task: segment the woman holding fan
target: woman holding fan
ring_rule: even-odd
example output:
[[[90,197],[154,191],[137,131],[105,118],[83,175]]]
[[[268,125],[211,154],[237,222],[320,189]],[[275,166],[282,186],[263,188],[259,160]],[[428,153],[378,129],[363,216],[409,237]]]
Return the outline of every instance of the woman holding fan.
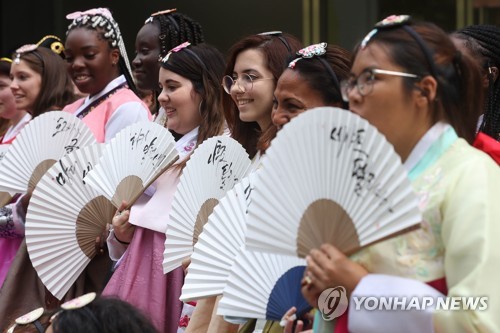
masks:
[[[108,243],[112,259],[119,260],[119,265],[105,289],[103,294],[116,296],[131,303],[143,311],[152,321],[160,332],[177,332],[182,305],[179,300],[183,277],[183,270],[179,268],[164,276],[162,266],[165,238],[165,234],[145,228],[135,226],[128,222],[141,221],[141,225],[147,225],[149,219],[156,221],[159,219],[168,224],[171,205],[180,175],[191,152],[206,139],[223,133],[224,121],[220,100],[222,75],[224,66],[222,54],[216,48],[203,44],[192,47],[188,41],[173,49],[162,59],[159,80],[162,90],[158,99],[168,118],[167,128],[181,136],[175,144],[181,160],[157,180],[155,193],[151,197],[143,195],[131,209],[119,212],[113,220],[113,230],[108,238]],[[127,207],[125,202],[121,209]]]
[[[474,140],[478,106],[482,104],[482,87],[479,67],[470,59],[459,53],[444,31],[431,23],[413,23],[408,16],[392,16],[379,23],[363,40],[356,50],[350,78],[342,83],[342,92],[352,111],[368,120],[391,142],[404,163],[415,191],[420,197],[420,205],[424,219],[420,229],[367,248],[350,259],[332,245],[326,243],[319,249],[312,250],[307,258],[308,266],[304,280],[303,293],[313,306],[318,306],[318,298],[325,289],[340,286],[345,288],[348,297],[361,297],[369,295],[374,297],[395,296],[406,297],[410,301],[411,296],[430,296],[436,298],[445,296],[468,297],[489,296],[488,312],[461,308],[457,311],[435,310],[432,306],[422,310],[404,311],[372,311],[350,307],[347,314],[332,322],[325,322],[317,315],[314,332],[472,332],[492,332],[500,330],[500,321],[493,315],[498,312],[500,295],[496,286],[499,275],[493,268],[500,258],[495,245],[496,235],[500,233],[500,209],[494,184],[500,181],[498,166],[485,154],[468,145]]]

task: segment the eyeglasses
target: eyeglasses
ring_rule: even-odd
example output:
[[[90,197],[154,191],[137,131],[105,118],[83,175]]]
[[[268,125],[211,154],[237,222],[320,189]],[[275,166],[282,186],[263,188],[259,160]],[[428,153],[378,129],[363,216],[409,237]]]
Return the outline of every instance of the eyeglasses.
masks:
[[[352,77],[346,80],[342,80],[341,85],[341,90],[342,98],[345,102],[349,102],[349,94],[351,90],[355,87],[357,88],[358,92],[361,96],[365,96],[371,93],[373,89],[373,85],[375,80],[375,74],[378,74],[394,76],[405,77],[417,79],[419,76],[414,74],[378,69],[366,69],[357,77]]]
[[[254,81],[267,80],[274,79],[273,77],[269,78],[258,78],[246,73],[242,73],[239,78],[234,79],[231,76],[227,75],[223,77],[222,85],[224,89],[227,94],[231,94],[231,90],[234,85],[237,84],[240,90],[244,92],[248,92],[252,90]]]

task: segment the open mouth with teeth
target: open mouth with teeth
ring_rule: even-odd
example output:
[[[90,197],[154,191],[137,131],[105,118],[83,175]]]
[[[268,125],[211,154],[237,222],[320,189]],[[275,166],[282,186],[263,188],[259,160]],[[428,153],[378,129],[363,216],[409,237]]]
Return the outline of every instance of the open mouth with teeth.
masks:
[[[238,106],[242,106],[250,103],[254,100],[251,99],[240,99],[242,100],[238,100],[237,103]]]
[[[75,83],[82,82],[87,80],[91,77],[89,75],[83,74],[78,74],[80,75],[76,75],[72,78],[74,78]]]

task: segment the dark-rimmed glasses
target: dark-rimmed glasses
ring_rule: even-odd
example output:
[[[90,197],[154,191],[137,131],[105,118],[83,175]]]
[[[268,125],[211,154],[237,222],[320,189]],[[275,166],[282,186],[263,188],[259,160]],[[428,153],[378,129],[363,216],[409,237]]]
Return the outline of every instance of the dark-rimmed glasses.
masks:
[[[371,93],[373,89],[373,85],[375,80],[375,74],[387,75],[394,76],[405,77],[417,79],[419,76],[415,74],[406,73],[402,72],[386,70],[370,68],[365,70],[361,74],[356,77],[352,77],[346,80],[342,80],[341,85],[341,90],[342,98],[345,102],[349,102],[349,94],[352,89],[356,86],[358,92],[361,96],[365,96]]]

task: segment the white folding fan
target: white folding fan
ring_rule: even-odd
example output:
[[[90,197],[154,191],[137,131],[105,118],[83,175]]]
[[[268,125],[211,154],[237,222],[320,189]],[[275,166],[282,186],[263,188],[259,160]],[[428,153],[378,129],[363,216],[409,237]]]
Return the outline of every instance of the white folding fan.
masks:
[[[279,132],[262,160],[262,168],[252,193],[252,204],[249,208],[246,244],[248,249],[276,253],[304,256],[324,243],[331,243],[345,253],[349,254],[363,247],[391,236],[418,228],[421,217],[416,196],[412,190],[407,174],[392,146],[378,131],[365,120],[351,112],[337,108],[323,107],[308,111],[295,118]]]
[[[179,181],[172,205],[169,224],[167,228],[163,266],[165,274],[181,265],[182,261],[190,256],[200,233],[214,207],[218,204],[218,200],[239,181],[245,176],[249,169],[251,162],[244,148],[236,141],[226,136],[217,136],[205,140],[194,152],[184,169]]]
[[[230,317],[264,319],[277,321],[281,320],[284,314],[293,306],[297,308],[297,315],[300,316],[311,308],[301,293],[301,281],[303,277],[306,263],[304,259],[291,256],[249,251],[243,250],[237,257],[221,299],[218,304],[217,314]]]
[[[33,192],[28,209],[26,220],[26,244],[31,261],[41,280],[50,292],[59,299],[63,297],[96,253],[95,245],[96,237],[101,236],[116,210],[110,201],[98,193],[84,181],[84,177],[94,166],[98,160],[104,146],[103,144],[94,144],[73,152],[64,157],[51,167],[41,179]]]
[[[95,168],[88,174],[85,180],[100,193],[113,202],[117,208],[126,200],[130,207],[151,183],[179,158],[175,146],[175,141],[171,133],[164,127],[149,121],[135,123],[125,128],[106,144],[103,154]]]
[[[68,153],[96,142],[94,135],[82,121],[70,113],[59,111],[52,111],[43,114],[30,121],[17,136],[2,162],[0,173],[0,191],[15,193],[25,193],[29,189],[33,189],[38,181],[43,175],[55,162]]]
[[[2,161],[6,155],[8,150],[11,146],[11,144],[0,144],[0,166]]]
[[[257,173],[252,173],[247,177],[243,178],[233,189],[228,191],[213,211],[199,236],[198,241],[194,246],[188,271],[183,285],[180,299],[184,302],[220,295],[227,283],[234,260],[244,247],[244,243],[246,231],[246,214],[254,179]]]

